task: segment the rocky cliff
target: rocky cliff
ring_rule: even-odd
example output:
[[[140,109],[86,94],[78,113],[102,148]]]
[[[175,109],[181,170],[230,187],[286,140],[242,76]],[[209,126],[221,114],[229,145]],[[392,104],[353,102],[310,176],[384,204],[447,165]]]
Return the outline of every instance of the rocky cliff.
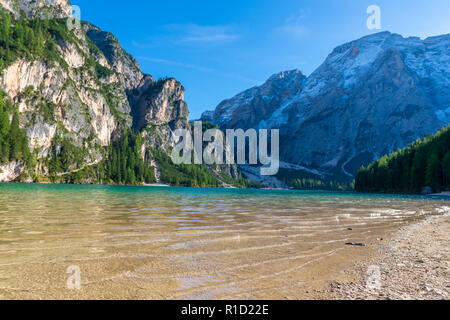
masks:
[[[184,89],[180,83],[174,79],[162,79],[157,82],[150,82],[146,85],[133,106],[133,117],[135,120],[135,127],[137,130],[141,130],[150,124],[154,125],[171,124],[173,128],[177,127],[176,121],[184,118],[186,125],[188,119],[189,113],[187,105],[184,101]]]
[[[102,53],[107,60],[111,67],[118,76],[118,78],[122,86],[126,91],[128,95],[134,97],[130,94],[135,90],[140,90],[138,89],[145,84],[141,82],[146,78],[140,69],[139,65],[135,59],[122,48],[117,38],[111,33],[104,31],[93,25],[91,23],[83,22],[83,29],[86,34]],[[147,76],[152,80],[151,76]]]
[[[143,73],[135,59],[124,50],[115,36],[86,21],[76,25],[72,20],[72,8],[67,0],[13,0],[0,0],[0,182],[11,181],[44,181],[74,183],[115,183],[138,184],[146,182],[167,182],[178,185],[207,186],[231,185],[238,176],[235,168],[226,166],[222,168],[185,166],[179,167],[172,164],[168,154],[175,143],[172,133],[177,128],[190,128],[188,107],[184,100],[184,88],[176,79],[170,78],[155,81],[152,76]]]
[[[254,88],[221,103],[214,112],[205,113],[203,118],[217,123],[223,128],[279,128],[281,132],[281,156],[285,167],[295,165],[315,170],[327,176],[352,177],[360,167],[386,154],[410,144],[418,138],[435,132],[450,121],[450,34],[423,40],[416,38],[404,38],[399,35],[383,32],[345,44],[335,49],[321,66],[308,77],[279,77],[277,86],[268,95],[265,89],[273,80],[269,81],[260,88]]]
[[[220,103],[214,112],[207,112],[202,115],[202,120],[212,120],[222,127],[241,128],[245,129],[263,126],[265,121],[269,120],[276,110],[284,103],[303,88],[303,84],[306,78],[299,70],[293,70],[292,71],[282,72],[271,77],[261,87],[255,87],[245,91],[230,99],[224,101]]]
[[[0,0],[0,5],[12,12],[18,17],[22,12],[29,18],[63,18],[72,16],[72,8],[68,0]]]
[[[44,41],[46,46],[52,45],[59,58],[53,59],[45,55],[39,56],[25,57],[20,54],[1,71],[0,87],[9,99],[18,106],[20,117],[20,126],[27,131],[31,151],[36,153],[37,160],[43,165],[32,174],[43,175],[49,172],[47,162],[53,151],[58,149],[59,142],[64,140],[81,151],[84,163],[97,163],[102,157],[102,148],[109,145],[114,131],[131,124],[130,109],[125,91],[120,84],[117,74],[113,73],[106,58],[98,52],[93,52],[89,40],[81,30],[73,32],[66,30],[66,34],[54,33],[52,38]],[[64,23],[51,22],[52,26],[64,29]],[[73,162],[70,167],[75,168],[82,164]],[[99,70],[106,71],[102,75]]]
[[[46,10],[58,18],[70,16],[71,10],[68,1],[58,0],[48,1],[0,1],[4,8],[14,13],[13,18],[2,8],[2,29],[11,29],[12,35],[3,36],[1,42],[8,49],[0,52],[0,87],[3,97],[16,107],[20,118],[20,127],[27,132],[29,149],[33,155],[33,165],[25,167],[23,159],[6,162],[2,159],[0,181],[25,180],[44,180],[50,176],[57,176],[77,171],[84,167],[97,165],[106,157],[106,148],[126,130],[131,129],[133,124],[132,111],[141,118],[135,120],[141,130],[149,123],[161,125],[175,122],[181,117],[187,125],[188,110],[183,100],[184,89],[174,80],[155,82],[151,76],[142,73],[137,62],[121,47],[119,42],[112,34],[103,31],[89,23],[83,23],[80,29],[68,29],[65,19],[54,19],[18,20],[22,11],[27,19],[41,17],[40,13]],[[61,166],[52,169],[52,161],[60,155],[64,148],[71,150],[69,159]],[[23,39],[22,32],[35,34],[29,39],[31,47],[27,47],[27,38]],[[171,133],[165,131],[168,143],[171,139]],[[14,112],[10,110],[9,114],[10,122]]]
[[[146,128],[158,128],[154,132],[164,136],[164,142],[168,145],[173,145],[172,137],[172,129],[183,127],[187,128],[189,112],[187,105],[184,101],[184,88],[181,83],[172,78],[162,79],[155,81],[151,75],[143,74],[136,60],[123,49],[115,36],[108,32],[102,31],[97,27],[89,23],[83,22],[83,29],[91,41],[96,45],[106,58],[112,69],[116,73],[122,87],[126,92],[130,108],[127,113],[131,114],[133,119],[132,126],[134,130],[139,132]],[[154,142],[160,139],[152,139]],[[149,143],[153,147],[154,143]]]

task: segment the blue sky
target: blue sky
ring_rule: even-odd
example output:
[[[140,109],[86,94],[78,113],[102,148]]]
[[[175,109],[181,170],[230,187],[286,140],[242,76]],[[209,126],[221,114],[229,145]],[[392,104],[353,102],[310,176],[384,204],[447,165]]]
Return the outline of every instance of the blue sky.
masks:
[[[157,78],[168,76],[180,79],[186,90],[186,99],[191,112],[191,119],[197,119],[203,111],[213,109],[223,100],[253,86],[262,84],[270,75],[284,70],[298,69],[307,75],[316,69],[336,46],[372,33],[386,30],[406,36],[419,36],[423,38],[450,32],[450,1],[446,0],[279,0],[233,0],[221,1],[211,0],[171,1],[140,0],[117,1],[109,0],[71,0],[72,4],[81,7],[81,18],[115,34],[125,49],[137,59],[143,71]],[[366,12],[369,5],[378,5],[381,10],[382,30],[369,30],[365,24],[369,16]]]

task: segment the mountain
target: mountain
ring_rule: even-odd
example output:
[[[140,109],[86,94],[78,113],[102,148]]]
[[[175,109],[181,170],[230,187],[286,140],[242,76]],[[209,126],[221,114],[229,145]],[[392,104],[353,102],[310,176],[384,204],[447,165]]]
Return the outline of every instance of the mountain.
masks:
[[[172,130],[179,128],[190,128],[188,107],[184,100],[184,87],[176,79],[168,78],[155,81],[151,75],[144,74],[135,59],[123,49],[115,36],[87,22],[82,22],[79,28],[73,28],[72,11],[68,0],[0,0],[0,181],[40,181],[88,183],[122,183],[133,184],[158,181],[163,177],[182,185],[218,186],[232,184],[239,178],[235,168],[227,167],[215,168],[206,166],[193,169],[189,166],[175,167],[166,155],[174,145]],[[183,179],[171,179],[177,175]],[[168,172],[160,172],[162,167]]]
[[[28,19],[41,18],[64,18],[72,16],[72,8],[68,0],[0,0],[0,5],[11,12],[18,18],[22,12]]]
[[[417,141],[406,148],[397,151],[371,164],[366,168],[361,168],[358,172],[355,181],[355,187],[357,191],[362,192],[416,193],[423,193],[440,192],[446,190],[450,190],[450,126],[447,126],[436,134]]]
[[[245,91],[230,99],[224,101],[220,103],[214,112],[207,112],[202,115],[202,119],[212,121],[221,127],[246,129],[257,127],[263,122],[271,117],[278,108],[286,102],[294,95],[303,89],[303,84],[306,78],[299,70],[292,70],[274,75],[265,83],[259,87],[255,87]]]
[[[289,169],[296,168],[305,172],[315,172],[316,176],[329,179],[351,179],[360,167],[413,142],[417,139],[435,132],[450,122],[450,35],[444,35],[423,40],[415,37],[407,38],[387,32],[382,32],[336,47],[323,64],[308,77],[303,77],[299,71],[291,71],[273,76],[261,87],[253,88],[219,104],[215,111],[206,112],[201,118],[219,124],[221,128],[269,128],[280,129],[280,150],[282,166]]]

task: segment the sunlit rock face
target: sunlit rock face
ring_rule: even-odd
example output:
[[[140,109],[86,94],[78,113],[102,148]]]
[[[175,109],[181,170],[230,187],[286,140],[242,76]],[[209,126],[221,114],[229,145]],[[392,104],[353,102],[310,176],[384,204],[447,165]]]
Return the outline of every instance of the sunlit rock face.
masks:
[[[122,48],[117,38],[111,33],[104,31],[89,23],[83,23],[83,28],[89,38],[101,51],[106,58],[112,68],[117,74],[122,85],[126,90],[128,94],[133,90],[142,86],[142,82],[144,75],[141,71],[138,62]]]
[[[293,96],[302,90],[306,78],[299,70],[291,70],[293,71],[282,72],[271,77],[261,86],[252,88],[241,93],[230,99],[225,100],[217,107],[215,111],[207,111],[201,116],[204,121],[211,120],[222,126],[232,128],[249,128],[261,126],[265,127],[265,121],[269,120],[274,113],[283,103],[287,103]]]
[[[149,125],[153,125],[170,124],[177,120],[184,119],[187,121],[189,114],[187,105],[184,101],[184,89],[180,83],[174,79],[168,79],[148,83],[147,88],[141,94],[137,102],[134,106],[133,111],[135,122],[135,128],[139,130]]]
[[[293,82],[291,77],[282,78],[270,97],[260,93],[267,84],[249,90],[221,103],[214,112],[204,113],[204,120],[211,120],[224,128],[279,128],[281,132],[281,156],[283,161],[343,176],[352,176],[360,167],[386,154],[406,146],[424,135],[431,134],[450,122],[450,35],[444,35],[423,40],[416,38],[404,38],[400,35],[384,32],[365,37],[338,47],[328,56],[324,63],[307,78]],[[276,102],[268,107],[268,100]]]
[[[149,75],[143,74],[136,60],[123,49],[115,36],[98,28],[90,23],[82,22],[79,28],[66,30],[78,40],[70,41],[59,37],[55,37],[56,47],[61,59],[50,61],[38,57],[34,59],[19,58],[4,68],[0,76],[0,89],[5,93],[5,97],[18,106],[20,127],[26,131],[31,152],[36,152],[39,162],[35,169],[37,176],[47,175],[47,161],[60,152],[62,141],[67,141],[83,154],[82,163],[76,163],[68,169],[75,169],[99,163],[105,155],[105,149],[126,130],[132,129],[133,123],[138,124],[140,130],[149,125],[161,126],[152,134],[160,133],[164,138],[154,137],[147,132],[142,134],[146,139],[146,147],[151,148],[158,146],[161,139],[171,145],[172,128],[187,126],[189,112],[184,99],[184,89],[180,83],[174,79],[168,79],[157,82]],[[71,15],[71,8],[68,1],[59,0],[31,1],[16,1],[0,0],[0,5],[18,15],[22,10],[29,19],[42,18],[41,13],[51,13],[50,17],[67,17]],[[24,165],[21,161],[8,164],[2,164],[0,181],[14,181],[23,171]]]
[[[12,12],[17,16],[19,16],[21,11],[24,12],[27,18],[57,18],[72,17],[72,7],[68,0],[0,0],[0,5]]]

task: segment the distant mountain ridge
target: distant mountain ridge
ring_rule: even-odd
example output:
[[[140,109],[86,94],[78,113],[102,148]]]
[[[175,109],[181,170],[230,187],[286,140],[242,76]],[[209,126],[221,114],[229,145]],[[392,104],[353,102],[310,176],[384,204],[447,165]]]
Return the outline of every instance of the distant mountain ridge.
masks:
[[[407,38],[386,31],[364,37],[337,47],[327,58],[323,64],[308,77],[302,76],[300,71],[288,71],[285,77],[279,77],[274,87],[272,77],[263,86],[251,89],[223,102],[212,112],[205,113],[201,118],[217,123],[222,128],[279,128],[281,132],[281,158],[284,162],[318,170],[326,175],[351,178],[362,165],[366,165],[384,155],[410,144],[418,138],[434,133],[450,122],[450,34],[424,39],[415,37]],[[267,86],[274,90],[263,90]]]
[[[220,126],[227,126],[235,128],[252,128],[259,125],[261,121],[267,120],[279,107],[294,95],[303,89],[303,85],[306,78],[299,70],[292,70],[272,75],[261,87],[254,87],[243,92],[231,99],[227,99],[220,103],[214,112],[207,112],[202,115],[203,120],[212,120]]]

